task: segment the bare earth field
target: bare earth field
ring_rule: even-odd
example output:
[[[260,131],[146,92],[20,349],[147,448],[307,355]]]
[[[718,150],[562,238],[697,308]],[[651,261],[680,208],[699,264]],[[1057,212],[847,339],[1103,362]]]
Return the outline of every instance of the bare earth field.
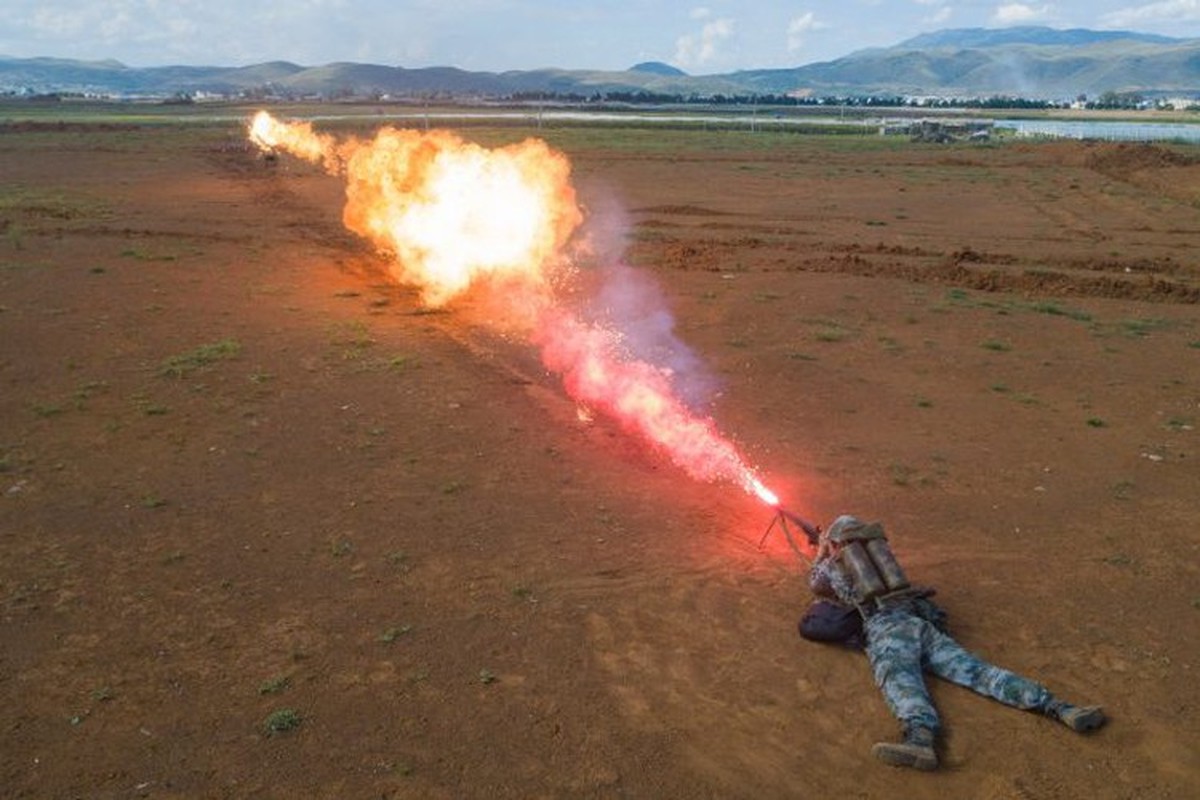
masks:
[[[245,148],[241,122],[183,125],[0,125],[0,795],[7,798],[1196,798],[1200,784],[1200,153],[1185,148],[1083,143],[916,145],[904,141],[767,134],[567,129],[536,132],[570,156],[581,201],[598,216],[625,215],[629,260],[659,283],[678,329],[720,385],[710,411],[792,509],[826,524],[843,511],[884,521],[912,578],[936,586],[959,640],[996,662],[1038,678],[1069,699],[1105,705],[1112,723],[1091,737],[935,681],[947,731],[937,774],[890,769],[870,757],[871,743],[898,735],[861,654],[801,641],[794,626],[809,599],[801,565],[780,538],[757,547],[771,513],[736,487],[698,484],[602,418],[588,424],[526,345],[484,333],[476,300],[428,314],[412,289],[388,281],[383,259],[341,226],[342,182],[285,156],[272,168]],[[464,133],[491,145],[534,131],[478,128]]]

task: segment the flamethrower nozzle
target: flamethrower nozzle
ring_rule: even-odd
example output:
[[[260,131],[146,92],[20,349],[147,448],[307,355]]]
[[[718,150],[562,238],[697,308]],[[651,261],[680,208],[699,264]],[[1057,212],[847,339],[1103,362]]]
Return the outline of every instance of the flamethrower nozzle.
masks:
[[[789,526],[789,522],[799,527],[804,534],[806,540],[810,547],[809,553],[814,552],[819,546],[821,531],[820,526],[815,525],[797,514],[786,509],[777,501],[773,506],[775,513],[758,546],[763,547],[772,530],[778,525],[783,531],[786,539],[792,550],[806,563],[811,563],[810,557],[797,543],[793,537]]]

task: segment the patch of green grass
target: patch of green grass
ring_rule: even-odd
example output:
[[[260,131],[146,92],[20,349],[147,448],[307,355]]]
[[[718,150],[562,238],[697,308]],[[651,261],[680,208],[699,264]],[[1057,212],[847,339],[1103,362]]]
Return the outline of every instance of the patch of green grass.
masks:
[[[73,394],[73,398],[77,409],[81,409],[84,402],[103,390],[107,389],[107,383],[104,381],[89,381],[77,387]]]
[[[14,250],[20,251],[24,249],[24,227],[17,223],[10,222],[5,229],[5,237]]]
[[[1169,320],[1151,318],[1122,320],[1117,326],[1125,336],[1132,338],[1143,338],[1153,332],[1167,329],[1172,326]]]
[[[1200,340],[1196,340],[1188,343],[1187,347],[1195,349],[1200,349]]]
[[[42,418],[48,418],[56,416],[64,412],[65,408],[63,405],[55,403],[36,403],[32,405],[32,409],[36,415]]]
[[[1090,427],[1097,428],[1101,428],[1106,427],[1107,423],[1101,418],[1095,417],[1091,417],[1086,420],[1086,424]]]
[[[1166,421],[1165,426],[1168,429],[1174,431],[1188,431],[1193,430],[1194,424],[1191,418],[1173,417]]]
[[[363,321],[354,321],[333,326],[331,333],[332,343],[342,348],[342,357],[347,360],[352,360],[362,358],[370,347],[377,343],[371,335],[368,327]]]
[[[445,484],[442,488],[442,493],[448,495],[452,495],[460,493],[466,489],[466,482],[455,480]]]
[[[1134,482],[1126,480],[1115,483],[1112,487],[1112,496],[1118,500],[1126,500],[1130,499],[1135,488]]]
[[[94,702],[109,702],[117,697],[111,687],[107,686],[95,688],[91,693],[91,697]]]
[[[134,259],[148,262],[153,261],[173,261],[177,259],[176,255],[168,253],[155,253],[139,248],[126,248],[119,253],[121,257]]]
[[[985,349],[997,352],[1007,352],[1012,350],[1012,345],[1006,342],[995,340],[986,340],[979,345]]]
[[[933,408],[933,402],[926,398],[917,398],[916,403],[917,407],[922,408]]]
[[[1010,388],[1006,384],[1000,383],[995,383],[989,387],[991,391],[998,393],[1006,393],[1010,392]]]
[[[478,676],[480,683],[487,685],[497,682],[499,679],[492,671],[486,668],[483,668],[479,670]]]
[[[1047,301],[1045,302],[1034,302],[1027,307],[1034,312],[1058,316],[1062,316],[1076,321],[1089,322],[1092,320],[1092,315],[1085,311],[1074,309],[1064,308],[1056,303]]]
[[[1115,554],[1102,558],[1103,562],[1111,566],[1122,567],[1126,567],[1135,565],[1135,559],[1131,556],[1125,553],[1115,553]]]
[[[807,361],[819,361],[818,357],[807,353],[796,351],[787,352],[787,358],[794,360]]]
[[[412,631],[412,626],[408,624],[387,628],[379,637],[379,641],[388,644],[394,643],[398,639]]]
[[[299,727],[302,722],[302,718],[296,710],[289,708],[280,708],[270,713],[263,722],[268,735],[274,735],[290,731]]]
[[[164,566],[168,566],[182,562],[186,559],[186,552],[176,550],[169,553],[162,558],[161,562]]]
[[[404,354],[397,354],[388,359],[387,364],[388,369],[399,372],[419,366],[419,359],[415,356]]]
[[[151,493],[143,496],[140,502],[141,507],[148,509],[153,509],[160,508],[166,505],[167,501],[155,494]]]
[[[258,691],[260,695],[272,695],[281,693],[290,687],[291,681],[290,677],[286,675],[278,675],[262,682],[259,686]]]
[[[893,462],[889,467],[889,471],[894,485],[901,486],[909,486],[916,472],[915,468],[902,464]]]
[[[212,364],[218,361],[236,356],[241,350],[241,344],[232,338],[201,345],[189,351],[165,359],[160,365],[159,374],[166,377],[183,378],[192,372]]]
[[[337,558],[341,558],[353,552],[353,545],[349,540],[343,539],[333,540],[330,546],[330,552],[333,557]]]
[[[147,416],[160,416],[168,414],[170,410],[168,406],[146,402],[139,404],[140,411]]]
[[[836,325],[824,325],[818,329],[814,335],[814,339],[819,342],[832,343],[843,341],[850,334],[846,329]]]

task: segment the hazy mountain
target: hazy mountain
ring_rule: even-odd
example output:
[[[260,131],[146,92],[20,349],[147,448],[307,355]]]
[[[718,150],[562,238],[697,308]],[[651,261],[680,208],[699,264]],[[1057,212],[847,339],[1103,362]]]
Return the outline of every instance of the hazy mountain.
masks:
[[[818,96],[884,94],[987,97],[997,95],[1058,99],[1115,91],[1147,93],[1200,94],[1200,39],[1175,39],[1131,32],[1020,27],[1001,29],[953,29],[924,34],[891,47],[859,51],[839,59],[787,69],[749,70],[721,75],[693,76],[662,62],[644,62],[624,71],[549,69],[497,73],[471,72],[452,67],[412,69],[369,64],[337,63],[307,67],[280,61],[236,68],[180,66],[135,69],[114,61],[81,61],[47,58],[18,59],[0,56],[0,92],[70,92],[164,96],[205,91],[223,94],[264,93],[298,96],[390,95],[400,97],[426,97],[437,95],[504,97],[519,94],[551,93],[581,95],[642,92],[691,96],[804,93]]]
[[[1125,31],[1096,31],[1084,29],[1058,29],[1036,26],[1019,26],[999,29],[971,28],[965,29],[947,29],[919,35],[895,45],[901,49],[921,49],[947,47],[960,48],[983,48],[1010,45],[1075,46],[1088,45],[1109,41],[1133,40],[1159,44],[1179,43],[1183,40],[1163,36]]]
[[[628,70],[631,72],[640,72],[664,76],[679,77],[687,76],[687,73],[671,65],[660,62],[643,62],[633,66]]]

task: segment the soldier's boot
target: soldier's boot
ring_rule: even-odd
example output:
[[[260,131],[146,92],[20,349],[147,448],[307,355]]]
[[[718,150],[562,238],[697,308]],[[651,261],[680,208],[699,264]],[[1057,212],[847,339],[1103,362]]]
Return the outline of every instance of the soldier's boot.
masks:
[[[1099,706],[1077,706],[1058,700],[1051,700],[1045,707],[1046,715],[1059,721],[1076,732],[1085,733],[1093,731],[1103,726],[1108,719]]]
[[[882,761],[891,765],[911,767],[922,770],[933,770],[937,768],[938,761],[934,746],[935,735],[932,729],[921,727],[913,727],[906,730],[903,741],[899,743],[884,742],[876,743],[872,748],[873,755]]]

